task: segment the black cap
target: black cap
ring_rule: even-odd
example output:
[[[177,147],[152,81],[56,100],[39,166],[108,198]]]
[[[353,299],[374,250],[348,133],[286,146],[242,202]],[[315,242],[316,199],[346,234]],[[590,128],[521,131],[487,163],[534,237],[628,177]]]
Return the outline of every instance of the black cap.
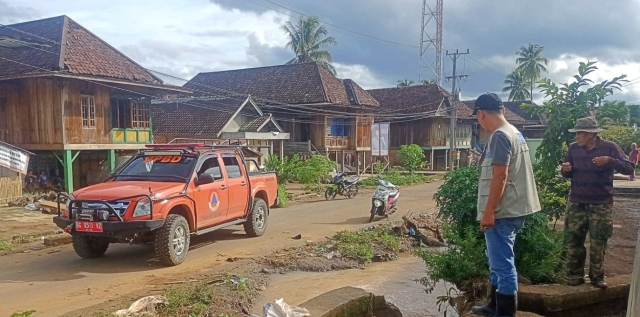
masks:
[[[505,108],[501,99],[497,94],[493,93],[485,93],[477,98],[474,105],[474,110],[473,115],[476,115],[477,110],[497,110]]]

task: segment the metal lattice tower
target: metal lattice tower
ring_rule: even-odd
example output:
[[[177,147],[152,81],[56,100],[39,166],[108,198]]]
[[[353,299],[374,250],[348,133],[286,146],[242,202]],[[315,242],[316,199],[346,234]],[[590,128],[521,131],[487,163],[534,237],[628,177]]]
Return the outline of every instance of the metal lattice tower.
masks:
[[[434,73],[437,84],[442,85],[443,73],[443,0],[423,0],[421,31],[420,48],[420,66],[419,81],[430,78],[429,74]],[[435,59],[431,59],[432,53],[427,51],[435,49]]]

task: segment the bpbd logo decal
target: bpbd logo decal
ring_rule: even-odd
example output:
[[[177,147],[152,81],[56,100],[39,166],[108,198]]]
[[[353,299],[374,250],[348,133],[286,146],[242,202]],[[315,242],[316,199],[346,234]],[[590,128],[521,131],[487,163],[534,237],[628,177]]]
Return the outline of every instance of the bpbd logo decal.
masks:
[[[220,201],[217,192],[212,190],[210,194],[209,203],[208,205],[211,212],[215,212],[218,208],[220,204]]]

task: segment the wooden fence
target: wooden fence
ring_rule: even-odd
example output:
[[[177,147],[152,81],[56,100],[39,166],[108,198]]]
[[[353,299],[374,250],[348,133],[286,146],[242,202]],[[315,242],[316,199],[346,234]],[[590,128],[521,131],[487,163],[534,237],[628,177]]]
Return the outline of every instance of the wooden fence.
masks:
[[[15,176],[0,176],[0,204],[5,204],[18,198],[22,197],[22,178],[19,174]]]

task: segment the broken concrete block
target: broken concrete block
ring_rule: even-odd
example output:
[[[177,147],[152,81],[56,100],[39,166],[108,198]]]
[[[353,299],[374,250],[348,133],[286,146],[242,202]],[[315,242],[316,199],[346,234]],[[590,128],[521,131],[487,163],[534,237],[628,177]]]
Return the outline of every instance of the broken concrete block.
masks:
[[[72,243],[72,236],[68,234],[64,233],[62,234],[54,235],[45,237],[43,241],[44,245],[49,246],[68,244]]]

